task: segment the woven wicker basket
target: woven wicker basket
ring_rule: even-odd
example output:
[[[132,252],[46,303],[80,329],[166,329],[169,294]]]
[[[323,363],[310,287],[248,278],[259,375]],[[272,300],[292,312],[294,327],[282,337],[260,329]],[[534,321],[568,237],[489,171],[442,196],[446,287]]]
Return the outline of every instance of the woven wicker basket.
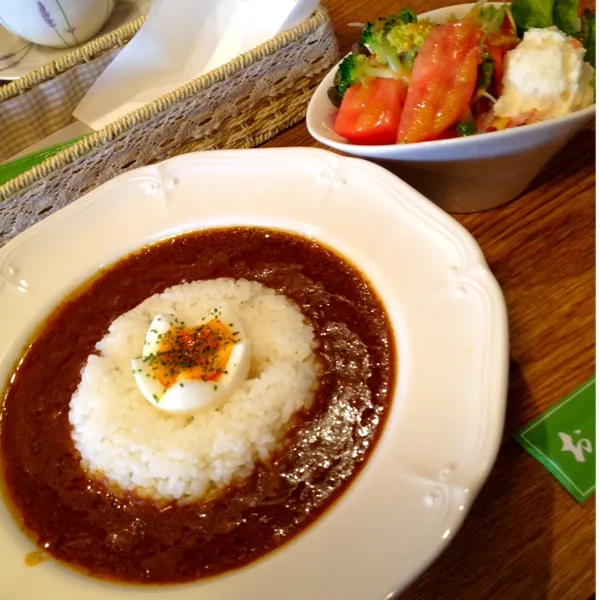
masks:
[[[123,172],[191,151],[214,149],[255,147],[304,118],[308,100],[324,74],[339,58],[338,46],[327,11],[320,6],[311,18],[236,59],[114,122],[103,129],[88,136],[0,187],[0,246],[40,219],[65,206],[85,193]],[[24,77],[0,88],[0,130],[3,106],[22,95],[37,94],[44,98],[45,88],[61,78],[81,79],[77,70],[84,72],[97,63],[103,69],[140,28],[145,20],[141,18]],[[76,105],[87,88],[70,100]],[[55,123],[53,129],[58,129],[67,123]]]

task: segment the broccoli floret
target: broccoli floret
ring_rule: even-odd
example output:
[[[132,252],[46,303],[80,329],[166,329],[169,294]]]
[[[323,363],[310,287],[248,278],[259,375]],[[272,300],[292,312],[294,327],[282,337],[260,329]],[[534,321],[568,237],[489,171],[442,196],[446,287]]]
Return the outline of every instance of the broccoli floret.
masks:
[[[350,86],[361,82],[367,77],[378,77],[407,79],[410,73],[414,57],[433,25],[428,21],[418,21],[415,12],[411,9],[403,9],[396,14],[380,18],[365,25],[361,32],[360,39],[353,52],[341,62],[335,77],[333,87],[329,88],[328,95],[334,105],[339,106],[346,91]]]
[[[424,20],[416,23],[413,22],[406,24],[393,27],[389,32],[387,36],[390,43],[394,48],[398,54],[403,56],[403,63],[411,67],[416,54],[419,50],[434,25],[429,20]]]
[[[388,33],[396,25],[397,16],[391,16],[372,21],[367,23],[362,30],[360,36],[360,44],[366,47],[372,55],[374,55],[379,64],[386,65],[395,72],[400,72],[402,65],[399,56],[395,49],[388,39]]]
[[[367,77],[380,78],[395,78],[396,74],[390,69],[377,63],[374,57],[360,53],[352,53],[344,58],[339,66],[334,79],[334,85],[328,91],[328,96],[333,104],[339,108],[343,97],[349,87],[358,83],[362,83]]]
[[[403,9],[399,13],[367,23],[361,32],[360,43],[366,47],[375,57],[379,63],[388,65],[394,72],[399,73],[406,67],[411,67],[416,53],[422,44],[425,38],[434,25],[428,20],[418,21],[416,15],[412,9]]]
[[[395,17],[395,23],[396,25],[413,23],[417,23],[418,18],[414,10],[410,9],[402,9]]]
[[[357,83],[361,83],[367,77],[375,77],[392,78],[396,76],[390,69],[374,64],[372,59],[362,54],[349,54],[340,64],[334,82],[334,84],[338,91],[341,99],[349,87]]]

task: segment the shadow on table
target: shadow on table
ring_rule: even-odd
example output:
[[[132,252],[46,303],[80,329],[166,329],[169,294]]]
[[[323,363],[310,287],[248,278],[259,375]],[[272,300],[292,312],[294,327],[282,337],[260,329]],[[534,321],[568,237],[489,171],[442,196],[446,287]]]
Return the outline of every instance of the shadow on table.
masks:
[[[529,403],[529,391],[518,364],[511,359],[509,390],[505,430],[502,445],[495,465],[457,536],[432,566],[411,587],[397,596],[398,600],[436,600],[441,597],[456,600],[490,600],[494,599],[527,600],[544,600],[548,595],[552,550],[553,482],[550,476],[540,473],[542,467],[511,438],[523,423],[524,407]]]

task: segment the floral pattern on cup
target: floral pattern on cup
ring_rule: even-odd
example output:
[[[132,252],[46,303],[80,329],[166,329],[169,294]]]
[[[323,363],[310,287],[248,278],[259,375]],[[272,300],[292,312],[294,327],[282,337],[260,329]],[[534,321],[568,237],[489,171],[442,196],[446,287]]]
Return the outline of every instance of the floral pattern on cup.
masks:
[[[0,23],[10,32],[29,41],[46,46],[58,48],[71,48],[77,46],[93,37],[107,21],[114,7],[116,0],[36,0],[15,4],[8,0],[0,1]]]
[[[70,24],[67,17],[58,0],[55,1],[63,15],[67,26],[65,29],[65,33],[70,33],[73,39],[74,44],[66,41],[57,28],[56,24],[46,6],[41,0],[37,0],[37,4],[40,16],[46,24],[47,26],[52,28],[60,38],[66,46],[78,45],[78,42],[74,32],[74,28]]]
[[[27,55],[33,46],[34,44],[30,42],[18,49],[0,56],[0,74],[5,70],[11,69],[17,66]]]

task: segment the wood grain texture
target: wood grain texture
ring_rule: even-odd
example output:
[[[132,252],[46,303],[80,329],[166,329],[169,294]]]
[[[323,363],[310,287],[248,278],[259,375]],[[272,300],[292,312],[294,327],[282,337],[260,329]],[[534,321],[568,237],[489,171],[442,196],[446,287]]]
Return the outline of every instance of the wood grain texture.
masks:
[[[399,598],[405,600],[587,600],[594,593],[595,535],[595,498],[580,506],[543,467],[515,443],[511,435],[595,373],[595,129],[592,125],[573,140],[531,185],[528,191],[511,204],[485,213],[455,216],[476,238],[504,292],[507,301],[510,323],[511,359],[510,382],[504,440],[495,466],[460,532],[437,561]],[[323,0],[330,12],[342,51],[348,51],[359,30],[347,24],[390,13],[404,5],[383,0]],[[266,147],[299,146],[319,147],[301,123],[266,143]],[[442,0],[417,0],[411,4],[418,13],[454,3]]]

